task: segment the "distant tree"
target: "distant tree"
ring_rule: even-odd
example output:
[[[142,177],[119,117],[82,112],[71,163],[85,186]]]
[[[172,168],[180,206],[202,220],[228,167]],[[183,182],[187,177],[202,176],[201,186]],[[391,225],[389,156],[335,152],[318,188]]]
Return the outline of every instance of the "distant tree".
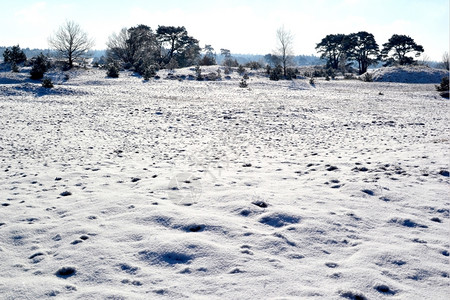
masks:
[[[359,75],[365,73],[370,65],[374,64],[378,61],[379,57],[379,47],[375,40],[374,36],[370,33],[363,31],[359,31],[361,32],[351,34],[346,36],[343,41],[344,45],[344,49],[347,54],[347,58],[358,62]]]
[[[264,57],[264,59],[268,65],[272,68],[274,68],[281,64],[281,60],[280,59],[277,55],[270,54],[266,54]]]
[[[4,62],[7,63],[16,64],[16,65],[24,62],[28,59],[22,49],[21,51],[19,44],[10,48],[6,48],[4,52],[3,51]]]
[[[135,71],[141,74],[148,68],[152,65],[155,65],[159,63],[160,54],[161,48],[156,36],[150,27],[142,24],[135,27],[128,29],[128,38],[126,41],[126,50],[130,58],[130,63],[135,69]]]
[[[163,54],[161,58],[161,63],[165,64],[169,63],[172,58],[175,58],[180,66],[183,67],[188,65],[195,59],[199,58],[201,48],[199,46],[197,40],[190,36],[184,26],[180,27],[168,26],[159,26],[157,30],[157,37],[160,43],[162,49],[167,50]]]
[[[126,65],[131,66],[133,63],[133,57],[132,52],[130,46],[131,45],[129,39],[130,38],[128,29],[123,27],[118,34],[114,33],[109,37],[107,43],[106,42],[107,47],[106,54],[108,61],[112,62],[113,61],[119,61]]]
[[[205,53],[199,64],[202,65],[215,65],[216,63],[216,56],[214,52],[214,48],[210,45],[205,45],[204,49]]]
[[[33,79],[38,80],[43,78],[45,72],[49,69],[50,65],[48,58],[41,53],[36,57],[32,58],[32,63],[33,61],[32,67],[30,71],[30,75],[31,79]]]
[[[225,57],[225,58],[229,58],[231,57],[231,53],[229,49],[224,49],[223,47],[221,50],[220,48],[221,54],[221,55]]]
[[[251,61],[245,64],[246,67],[251,69],[253,70],[257,70],[263,67],[262,64],[256,61]]]
[[[411,37],[404,35],[400,35],[394,34],[388,41],[387,43],[383,44],[383,48],[381,52],[382,56],[385,60],[387,65],[397,63],[401,65],[405,65],[412,64],[415,62],[413,58],[406,55],[413,52],[415,57],[419,57],[424,51],[423,46],[417,44]]]
[[[442,65],[444,69],[449,70],[450,59],[449,58],[449,54],[448,52],[444,52],[443,56],[442,57]]]
[[[317,52],[321,54],[320,58],[327,60],[327,67],[330,67],[334,69],[338,69],[341,58],[346,52],[343,41],[346,36],[343,34],[330,34],[321,40],[321,42],[316,45]]]
[[[293,35],[287,30],[283,27],[281,27],[276,31],[277,43],[277,47],[275,53],[276,56],[278,56],[280,61],[281,61],[281,65],[283,69],[283,73],[284,77],[287,77],[287,67],[293,64]]]
[[[88,52],[94,45],[94,41],[88,37],[87,33],[83,31],[79,25],[72,21],[65,21],[67,22],[58,28],[54,35],[50,37],[48,41],[50,46],[58,52],[63,58],[67,59],[69,68],[72,68],[75,60],[88,56]]]

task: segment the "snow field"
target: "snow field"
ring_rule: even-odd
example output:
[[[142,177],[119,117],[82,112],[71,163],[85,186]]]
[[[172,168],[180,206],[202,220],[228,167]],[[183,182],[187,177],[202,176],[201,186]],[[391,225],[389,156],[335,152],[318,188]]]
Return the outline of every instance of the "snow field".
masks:
[[[0,293],[7,299],[31,299],[51,297],[66,299],[256,299],[343,299],[445,299],[449,292],[449,188],[448,165],[449,125],[448,102],[440,98],[432,84],[410,84],[375,82],[317,80],[314,87],[305,80],[271,82],[255,74],[249,78],[249,89],[238,88],[239,76],[234,72],[231,79],[214,82],[166,80],[163,71],[160,79],[146,82],[130,73],[122,73],[119,79],[106,79],[104,71],[88,70],[75,73],[48,92],[22,74],[3,74],[0,83],[0,253]],[[174,74],[192,74],[188,68]]]

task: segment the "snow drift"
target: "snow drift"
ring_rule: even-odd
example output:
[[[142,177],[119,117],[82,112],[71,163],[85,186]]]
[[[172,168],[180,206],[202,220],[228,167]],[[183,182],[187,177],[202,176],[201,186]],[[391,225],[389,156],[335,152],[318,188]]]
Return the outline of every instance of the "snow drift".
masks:
[[[395,67],[385,67],[377,69],[371,73],[375,82],[385,82],[408,83],[418,83],[422,84],[433,83],[437,84],[440,83],[442,78],[449,75],[447,70],[440,69],[436,69],[424,66],[399,66]]]

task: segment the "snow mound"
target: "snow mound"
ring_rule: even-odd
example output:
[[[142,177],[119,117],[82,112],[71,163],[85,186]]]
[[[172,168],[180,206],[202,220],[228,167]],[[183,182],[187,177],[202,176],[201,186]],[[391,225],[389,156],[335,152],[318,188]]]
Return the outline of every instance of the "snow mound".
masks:
[[[371,73],[373,77],[373,81],[378,82],[386,82],[409,83],[440,83],[442,78],[448,75],[448,71],[441,69],[436,69],[424,66],[403,66],[399,67],[385,67],[377,69]]]

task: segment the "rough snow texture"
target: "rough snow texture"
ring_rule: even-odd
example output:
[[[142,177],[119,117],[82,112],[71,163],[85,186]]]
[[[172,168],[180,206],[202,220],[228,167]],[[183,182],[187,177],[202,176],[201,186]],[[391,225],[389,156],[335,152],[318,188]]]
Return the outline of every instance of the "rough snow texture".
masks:
[[[440,69],[436,69],[424,66],[399,66],[397,67],[385,67],[377,69],[371,72],[369,71],[373,76],[373,80],[377,82],[386,82],[409,83],[418,83],[422,84],[433,83],[437,84],[440,83],[442,78],[449,75],[447,70]]]
[[[105,78],[105,71],[89,70],[71,74],[67,82],[53,74],[56,87],[49,91],[26,79],[26,74],[0,73],[0,293],[2,299],[39,299],[55,296],[59,299],[445,299],[449,294],[450,209],[449,198],[449,102],[440,98],[432,85],[401,84],[353,81],[317,81],[314,87],[305,80],[271,82],[265,77],[250,74],[249,89],[239,88],[240,77],[234,72],[229,80],[210,82],[167,80],[165,72],[160,72],[161,79],[146,81],[130,73],[121,73],[118,79]],[[175,72],[191,74],[191,69]]]

